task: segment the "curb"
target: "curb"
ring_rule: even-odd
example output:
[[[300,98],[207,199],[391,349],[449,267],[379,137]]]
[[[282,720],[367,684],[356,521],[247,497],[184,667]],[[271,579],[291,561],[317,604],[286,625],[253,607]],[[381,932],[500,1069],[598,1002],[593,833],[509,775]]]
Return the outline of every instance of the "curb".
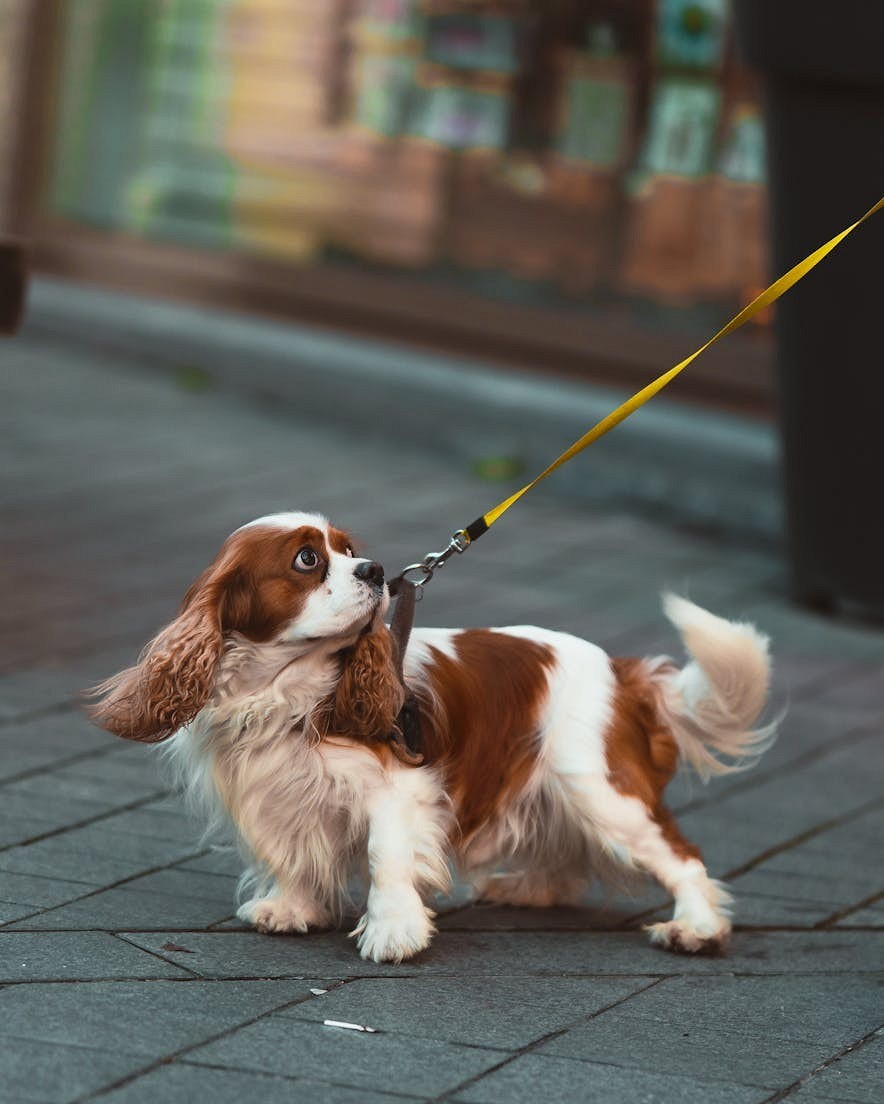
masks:
[[[497,465],[520,472],[499,483],[500,496],[534,474],[625,398],[626,391],[505,370],[484,363],[324,330],[90,288],[56,279],[36,278],[32,284],[24,336],[59,339],[136,358],[143,365],[167,370],[200,369],[218,386],[291,408],[299,418],[438,451],[445,458],[480,470]],[[574,501],[600,508],[619,508],[752,541],[780,543],[782,520],[775,428],[738,416],[658,397],[583,456],[553,475],[546,486]]]

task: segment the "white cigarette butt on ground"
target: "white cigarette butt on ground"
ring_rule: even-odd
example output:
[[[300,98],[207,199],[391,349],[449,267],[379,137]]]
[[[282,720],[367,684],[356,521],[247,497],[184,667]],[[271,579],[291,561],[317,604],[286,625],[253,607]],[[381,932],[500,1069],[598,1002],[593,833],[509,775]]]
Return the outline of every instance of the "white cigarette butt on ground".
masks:
[[[354,1023],[327,1019],[323,1021],[325,1026],[333,1027],[369,1033],[376,1033],[377,1029],[372,1027]]]
[[[309,992],[313,995],[322,995],[326,994],[329,990],[322,988],[310,988]]]

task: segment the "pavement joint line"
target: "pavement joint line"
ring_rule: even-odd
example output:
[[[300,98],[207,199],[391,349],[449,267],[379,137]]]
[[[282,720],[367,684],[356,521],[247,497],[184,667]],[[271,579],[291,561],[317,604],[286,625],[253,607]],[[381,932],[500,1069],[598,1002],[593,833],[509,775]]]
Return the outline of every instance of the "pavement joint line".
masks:
[[[6,924],[0,924],[0,931],[12,923],[17,923],[37,916],[41,916],[97,895],[111,889],[118,888],[140,878],[168,869],[170,864],[161,864],[153,867],[139,870],[128,876],[111,883],[94,888],[90,892],[61,903],[38,910],[16,920],[10,921]],[[209,853],[209,849],[203,849],[190,854],[189,859],[203,857]],[[42,929],[46,930],[72,930],[70,929]],[[103,929],[78,929],[82,930],[105,930]]]
[[[107,932],[113,938],[126,945],[152,957],[165,964],[181,970],[195,978],[202,978],[203,976],[197,971],[190,968],[184,964],[167,958],[158,951],[143,947],[126,938],[126,936],[117,931]]]
[[[196,935],[252,935],[260,934],[250,927],[216,930],[204,927],[197,928],[166,925],[161,927],[123,928],[94,927],[76,928],[67,927],[51,928],[16,929],[4,934],[22,934],[26,932],[34,934],[85,933],[101,933],[129,935],[173,934]],[[546,927],[488,928],[460,928],[444,929],[437,934],[444,939],[446,933],[494,935],[498,934],[517,935],[582,935],[590,937],[597,935],[641,935],[640,929],[606,928],[589,927],[583,928],[553,929]],[[769,932],[800,933],[828,932],[834,929],[819,928],[816,924],[734,924],[733,931],[739,933]],[[856,925],[850,930],[875,932],[884,930],[884,923]],[[408,975],[398,973],[393,975],[370,975],[401,978],[407,976],[424,976],[420,974]],[[343,934],[344,929],[335,929],[336,934]],[[634,973],[627,973],[622,976],[641,976]],[[581,973],[573,976],[586,976]]]
[[[54,659],[69,661],[98,656],[109,651],[124,647],[131,650],[136,657],[144,644],[145,632],[130,633],[124,632],[118,634],[99,635],[84,643],[66,646],[59,644],[53,646],[52,654]],[[32,671],[35,665],[34,658],[25,652],[21,662],[0,665],[0,677],[12,676]],[[174,614],[174,602],[171,613]]]
[[[57,759],[38,767],[30,768],[13,775],[0,777],[0,787],[39,775],[52,773],[59,769],[67,767],[89,759],[98,758],[111,754],[117,749],[111,745],[107,747],[100,747]]]
[[[289,1074],[277,1073],[271,1074],[248,1067],[238,1067],[226,1066],[210,1062],[200,1062],[184,1059],[178,1063],[196,1069],[211,1069],[226,1073],[237,1072],[243,1072],[288,1082],[294,1085],[306,1081],[325,1085],[331,1088],[342,1088],[352,1090],[364,1089],[363,1085],[355,1085],[351,1082],[344,1082],[325,1079],[314,1074],[307,1078]],[[426,1098],[417,1097],[412,1094],[405,1094],[389,1088],[385,1088],[380,1092],[396,1099],[415,1101],[420,1101]],[[456,1044],[468,1048],[471,1044]],[[489,1047],[477,1049],[498,1049]],[[374,1092],[379,1090],[368,1090]]]
[[[229,929],[221,929],[221,925],[226,924],[235,919],[237,914],[235,912],[207,926],[208,927],[204,930],[213,932],[219,930],[231,930]],[[246,930],[250,930],[247,927]]]
[[[758,785],[791,773],[797,768],[802,768],[867,738],[880,735],[880,726],[875,722],[864,721],[851,730],[800,753],[791,759],[766,770],[761,766],[753,769],[751,775],[717,787],[715,791],[707,791],[705,795],[673,807],[674,815],[683,815],[717,803],[721,798],[750,791]]]
[[[618,999],[592,1013],[579,1017],[564,1027],[556,1029],[510,1053],[507,1058],[496,1065],[469,1078],[452,1088],[433,1098],[427,1104],[441,1104],[487,1076],[498,1071],[524,1055],[530,1053],[546,1042],[565,1034],[580,1024],[587,1023],[608,1011],[648,991],[668,979],[668,976],[658,977],[647,985]]]
[[[62,701],[36,709],[13,714],[0,718],[0,729],[16,724],[27,723],[41,718],[58,714],[73,712],[77,710],[77,701],[73,698],[67,698]]]
[[[175,1061],[184,1055],[203,1046],[216,1042],[233,1034],[243,1028],[305,1002],[319,998],[309,993],[294,1000],[285,1002],[258,1015],[241,1022],[153,1061],[144,1067],[94,1091],[78,1097],[72,1104],[84,1104],[88,1101],[102,1098],[109,1093],[130,1083],[160,1067]],[[176,979],[181,982],[196,983],[208,979]],[[222,981],[226,979],[216,979]]]
[[[856,903],[835,912],[825,918],[814,925],[814,928],[820,930],[829,930],[841,920],[847,917],[852,913],[860,910],[880,900],[884,899],[884,890],[879,890]]]
[[[723,875],[724,879],[730,881],[741,876],[775,855],[788,851],[841,825],[849,823],[870,811],[884,805],[884,798],[876,797],[839,816],[819,823],[799,834],[769,848],[742,864],[728,871]]]
[[[159,800],[168,795],[168,790],[159,790],[147,796],[132,801],[124,805],[117,806],[72,823],[53,829],[14,843],[0,846],[0,854],[21,846],[25,846],[62,835],[70,831],[91,825],[110,818],[120,813],[135,810],[152,801]]]
[[[880,1024],[859,1039],[848,1045],[804,1076],[782,1089],[778,1090],[758,1104],[775,1104],[791,1096],[809,1082],[816,1075],[829,1068],[848,1055],[862,1048],[870,1042],[884,1030],[884,1024]]]

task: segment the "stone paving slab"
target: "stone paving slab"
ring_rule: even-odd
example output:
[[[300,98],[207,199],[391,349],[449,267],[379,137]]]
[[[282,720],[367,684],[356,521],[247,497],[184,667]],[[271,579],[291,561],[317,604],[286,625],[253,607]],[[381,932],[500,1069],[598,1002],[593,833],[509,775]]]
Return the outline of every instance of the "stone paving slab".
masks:
[[[367,1024],[383,1031],[395,1031],[416,1038],[436,1039],[473,1046],[480,1037],[485,1046],[511,1050],[522,1049],[556,1030],[601,1011],[646,988],[647,978],[597,978],[590,988],[579,979],[563,977],[533,977],[527,986],[522,976],[493,976],[475,977],[463,976],[438,978],[427,977],[356,979],[304,1006],[280,1014],[282,1018],[307,1019],[333,1019]],[[523,1011],[525,1000],[530,1001],[530,1016]]]
[[[86,980],[132,978],[192,976],[184,967],[177,967],[151,954],[140,951],[125,941],[105,932],[92,930],[87,932],[35,932],[5,933],[0,945],[0,983],[30,981]]]
[[[537,1053],[580,1059],[605,1060],[619,1066],[682,1076],[719,1079],[740,1084],[759,1084],[772,1088],[789,1085],[880,1023],[880,987],[863,978],[846,985],[840,978],[793,978],[779,976],[767,978],[668,978],[609,1013],[543,1043]]]
[[[208,978],[248,976],[301,976],[305,973],[340,978],[429,977],[450,975],[489,978],[585,977],[747,974],[864,973],[884,961],[884,931],[857,933],[822,931],[741,931],[735,934],[730,952],[725,957],[675,956],[650,945],[642,933],[627,931],[555,931],[553,923],[534,931],[466,930],[439,933],[431,947],[409,963],[380,965],[361,960],[344,932],[268,938],[252,931],[120,931],[120,935],[137,946],[186,965],[189,970]],[[169,954],[161,948],[170,941],[187,947],[186,957]]]
[[[587,1104],[657,1104],[661,1102],[678,1101],[684,1104],[758,1104],[770,1096],[770,1089],[752,1085],[621,1068],[611,1063],[580,1061],[532,1053],[521,1056],[450,1098],[463,1104],[494,1104],[502,1100],[512,1104],[533,1104],[542,1100],[546,1104],[571,1104],[578,1100]]]
[[[301,1076],[287,1077],[263,1072],[247,1072],[230,1068],[201,1066],[179,1061],[157,1067],[132,1082],[101,1096],[104,1104],[191,1104],[201,1101],[210,1101],[214,1104],[242,1104],[243,1100],[260,1100],[262,1104],[337,1104],[390,1104],[394,1102],[420,1099],[398,1092],[391,1094],[332,1084],[327,1081],[312,1081]]]
[[[76,985],[60,982],[17,984],[0,989],[0,1039],[37,1039],[49,1043],[90,1047],[98,1041],[107,1048],[155,1060],[206,1040],[244,1022],[311,997],[308,990],[323,983],[313,980],[211,982],[183,977],[178,980],[98,981]]]
[[[242,1028],[221,1040],[189,1052],[188,1061],[218,1066],[284,1074],[346,1086],[386,1086],[398,1092],[426,1099],[442,1094],[497,1065],[502,1057],[501,1051],[475,1045],[453,1045],[450,1040],[399,1034],[386,1031],[370,1034],[329,1027],[318,1021],[299,1021],[272,1016]]]
[[[132,1055],[107,1049],[102,1039],[97,1039],[94,1046],[72,1045],[66,1042],[17,1037],[13,1039],[0,1037],[3,1048],[3,1080],[0,1098],[9,1104],[63,1104],[86,1096],[125,1077],[133,1070]]]
[[[787,604],[777,549],[689,533],[612,511],[594,512],[537,492],[438,579],[418,613],[424,625],[539,623],[587,636],[618,654],[680,654],[680,644],[661,616],[658,591],[672,587],[730,617],[751,617],[774,638],[773,711],[788,709],[779,741],[755,770],[704,785],[682,779],[669,794],[686,834],[699,842],[714,874],[731,878],[738,926],[727,958],[682,958],[651,948],[640,929],[664,901],[652,886],[634,898],[592,892],[581,909],[519,910],[471,903],[463,888],[440,905],[439,932],[430,950],[402,966],[365,964],[344,932],[270,938],[245,929],[233,916],[238,857],[205,845],[177,799],[169,800],[157,750],[123,744],[92,728],[78,707],[78,691],[132,661],[233,527],[262,513],[293,507],[323,509],[391,569],[419,558],[510,489],[480,480],[460,458],[392,441],[367,424],[343,429],[219,389],[185,394],[149,358],[84,349],[42,335],[0,347],[6,401],[0,404],[4,593],[0,625],[0,1100],[9,1104],[226,1100],[260,1094],[265,1101],[457,1100],[501,1104],[522,1100],[681,1101],[877,1100],[884,957],[884,883],[880,868],[884,715],[884,633],[825,620]],[[615,455],[602,446],[574,476],[619,485]],[[323,1027],[322,1018],[375,1019],[378,1035],[352,1034]]]
[[[803,1104],[808,1104],[812,1100],[834,1100],[858,1102],[862,1104],[879,1104],[884,1083],[884,1033],[878,1031],[869,1041],[846,1054],[809,1077],[795,1094],[795,1099]]]

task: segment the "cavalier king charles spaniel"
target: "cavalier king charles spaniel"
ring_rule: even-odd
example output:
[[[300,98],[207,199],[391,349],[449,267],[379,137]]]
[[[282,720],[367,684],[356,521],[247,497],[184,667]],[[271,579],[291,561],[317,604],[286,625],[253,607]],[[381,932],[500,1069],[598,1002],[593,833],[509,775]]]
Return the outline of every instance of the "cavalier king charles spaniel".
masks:
[[[295,933],[330,926],[342,916],[353,876],[364,874],[368,888],[363,914],[354,931],[363,958],[399,963],[426,948],[435,930],[427,896],[449,888],[451,860],[486,899],[518,905],[577,903],[591,879],[631,870],[655,877],[675,899],[673,919],[648,926],[652,942],[673,951],[710,953],[724,949],[730,932],[729,895],[708,875],[698,848],[685,839],[663,801],[663,791],[681,762],[691,765],[703,778],[748,766],[772,740],[772,727],[753,728],[767,698],[770,671],[766,639],[750,625],[728,622],[672,594],[664,598],[665,612],[680,634],[690,658],[682,668],[666,658],[611,658],[598,646],[568,634],[527,626],[486,629],[414,629],[401,667],[384,616],[390,601],[381,564],[355,556],[350,537],[317,514],[283,513],[257,519],[235,531],[184,597],[178,616],[146,646],[138,663],[95,688],[92,716],[121,738],[166,744],[181,780],[216,825],[232,826],[249,863],[237,916],[264,932]],[[418,766],[396,753],[395,731],[406,693],[418,704],[423,762]]]

